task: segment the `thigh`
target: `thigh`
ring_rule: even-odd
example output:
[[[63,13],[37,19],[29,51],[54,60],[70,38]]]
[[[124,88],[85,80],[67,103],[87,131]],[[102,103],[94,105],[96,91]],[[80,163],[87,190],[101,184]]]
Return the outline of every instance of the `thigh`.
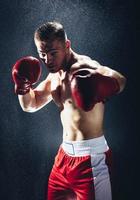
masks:
[[[69,183],[71,183],[71,186],[73,190],[76,194],[77,196],[77,200],[94,200],[95,198],[94,183],[92,171],[91,161],[91,157],[88,155],[89,156],[75,157],[71,158],[69,166],[72,169],[67,171],[69,171],[67,178],[68,176]]]
[[[77,200],[95,200],[95,192],[94,188],[93,181],[89,182],[88,182],[81,184],[81,188],[76,187],[76,190],[75,191],[77,196]]]
[[[74,192],[70,189],[68,179],[67,181],[66,174],[66,160],[64,155],[61,151],[61,149],[60,149],[55,159],[55,162],[53,166],[52,170],[49,177],[48,186],[48,195],[47,200],[76,200],[76,196]]]
[[[99,178],[98,176],[94,182],[95,194],[95,200],[103,200],[101,199],[108,200],[112,200],[111,188],[110,179],[111,178],[107,177],[103,178],[103,176],[100,180],[100,176]]]
[[[110,166],[108,166],[107,158],[106,153],[105,153],[97,155],[93,156],[92,155],[91,161],[93,174],[94,182],[95,196],[95,200],[103,200],[101,199],[108,200],[112,200],[111,184],[110,177]]]
[[[48,187],[48,195],[47,200],[76,200],[75,195],[75,193],[70,189],[68,184],[67,181],[63,175],[57,172],[52,171],[49,178]]]

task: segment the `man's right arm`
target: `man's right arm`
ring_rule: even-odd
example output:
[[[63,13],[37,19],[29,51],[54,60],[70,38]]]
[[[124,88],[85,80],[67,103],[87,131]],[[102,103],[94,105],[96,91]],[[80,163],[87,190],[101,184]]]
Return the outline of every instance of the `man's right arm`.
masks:
[[[42,108],[43,107],[52,100],[51,89],[51,75],[49,74],[47,78],[43,81],[34,89],[30,89],[29,93],[27,93],[24,95],[18,95],[19,102],[23,111],[28,112],[35,112]]]
[[[18,96],[20,104],[23,110],[27,112],[34,112],[40,109],[45,105],[52,100],[51,91],[51,79],[52,75],[50,74],[48,75],[46,79],[39,84],[35,89],[32,89],[32,86],[37,83],[40,77],[41,73],[41,67],[40,62],[37,58],[30,56],[26,56],[28,57],[19,58],[21,59],[17,60],[12,69],[12,74],[13,80],[15,84],[15,92]]]

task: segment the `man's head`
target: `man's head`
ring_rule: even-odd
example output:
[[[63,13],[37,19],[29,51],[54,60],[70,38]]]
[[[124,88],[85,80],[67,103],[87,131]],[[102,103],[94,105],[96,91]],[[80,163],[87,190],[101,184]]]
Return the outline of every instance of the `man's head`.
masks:
[[[37,47],[37,50],[41,59],[45,62],[49,71],[53,73],[58,71],[63,68],[67,61],[67,59],[69,52],[70,46],[70,42],[67,38],[66,34],[62,25],[58,22],[47,22],[39,27],[35,32],[34,37],[35,43]]]

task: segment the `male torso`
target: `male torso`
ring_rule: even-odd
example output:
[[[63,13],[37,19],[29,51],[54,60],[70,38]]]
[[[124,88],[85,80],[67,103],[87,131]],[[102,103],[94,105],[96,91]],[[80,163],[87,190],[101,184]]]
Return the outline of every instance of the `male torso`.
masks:
[[[71,94],[70,83],[70,72],[69,72],[61,70],[60,71],[54,74],[52,74],[51,79],[51,93],[54,101],[58,106],[60,109],[60,114],[61,120],[63,127],[63,139],[66,140],[82,140],[89,139],[101,136],[103,133],[103,125],[104,107],[104,103],[96,103],[92,110],[86,112],[76,106],[73,99]],[[81,68],[84,63],[89,63],[87,62],[91,59],[87,58],[89,57],[76,55],[76,61],[71,67],[71,69]],[[91,93],[90,88],[87,88]]]

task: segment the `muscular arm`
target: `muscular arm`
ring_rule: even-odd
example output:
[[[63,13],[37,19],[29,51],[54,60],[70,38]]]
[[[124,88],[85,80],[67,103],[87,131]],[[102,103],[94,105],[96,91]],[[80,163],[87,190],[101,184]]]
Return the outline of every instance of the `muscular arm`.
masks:
[[[126,82],[126,78],[120,73],[108,67],[99,65],[95,70],[97,72],[101,74],[102,75],[107,76],[111,78],[111,77],[116,79],[119,85],[120,89],[118,93],[122,92],[125,87]]]
[[[126,82],[126,78],[120,73],[119,72],[114,70],[109,67],[100,65],[97,61],[89,59],[85,59],[87,60],[84,62],[78,63],[72,67],[71,72],[73,75],[73,72],[77,71],[82,68],[89,68],[94,70],[94,72],[91,69],[91,73],[97,73],[96,72],[104,76],[110,77],[111,78],[115,78],[117,81],[119,85],[120,89],[118,93],[122,92],[125,87]]]
[[[23,111],[28,112],[35,112],[42,108],[44,106],[52,100],[51,91],[51,75],[47,75],[49,76],[43,81],[34,89],[30,89],[30,92],[24,95],[18,95],[19,102],[23,110]]]
[[[101,66],[100,64],[95,61],[91,60],[87,60],[89,61],[83,63],[79,63],[79,65],[74,66],[71,70],[71,74],[70,78],[71,84],[71,89],[72,95],[76,105],[86,111],[88,111],[92,109],[96,103],[104,101],[107,98],[111,97],[111,96],[121,92],[124,89],[126,80],[125,77],[118,72],[110,68],[105,66]]]

